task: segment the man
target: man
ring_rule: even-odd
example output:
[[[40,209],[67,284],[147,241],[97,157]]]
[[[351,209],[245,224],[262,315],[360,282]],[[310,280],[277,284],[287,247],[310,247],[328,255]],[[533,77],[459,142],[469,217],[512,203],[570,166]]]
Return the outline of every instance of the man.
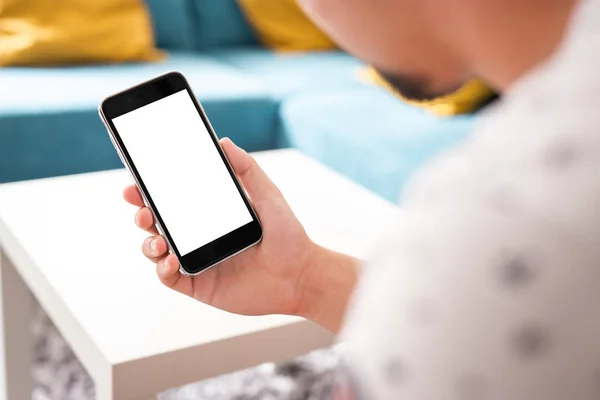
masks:
[[[152,218],[134,185],[125,189],[125,199],[140,208],[135,223],[153,235],[143,243],[143,253],[156,263],[158,276],[165,285],[213,306],[236,313],[256,315],[274,313],[301,315],[337,333],[343,324],[342,339],[348,343],[348,357],[342,369],[338,395],[345,398],[444,400],[457,399],[572,400],[600,398],[600,235],[600,0],[303,0],[303,7],[342,47],[378,68],[403,94],[415,98],[429,98],[452,90],[473,76],[481,78],[504,94],[502,102],[484,116],[471,139],[418,173],[403,199],[404,216],[364,267],[350,257],[312,244],[276,187],[248,154],[226,139],[220,141],[248,193],[264,226],[263,243],[192,279],[179,274],[176,256],[166,254],[167,246],[154,227]]]

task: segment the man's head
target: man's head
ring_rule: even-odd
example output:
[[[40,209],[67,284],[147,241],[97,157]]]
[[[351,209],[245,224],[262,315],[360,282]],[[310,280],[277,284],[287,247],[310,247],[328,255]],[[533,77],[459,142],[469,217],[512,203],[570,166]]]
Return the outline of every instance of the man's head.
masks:
[[[474,76],[481,77],[500,91],[532,67],[548,57],[560,41],[574,4],[577,0],[298,0],[307,12],[340,46],[373,65],[405,96],[414,99],[426,99],[436,97],[453,91]]]

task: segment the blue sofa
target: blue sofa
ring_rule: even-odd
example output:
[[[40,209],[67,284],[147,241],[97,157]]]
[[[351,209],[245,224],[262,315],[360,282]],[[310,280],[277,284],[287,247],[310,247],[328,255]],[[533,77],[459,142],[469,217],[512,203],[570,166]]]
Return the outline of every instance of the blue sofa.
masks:
[[[361,82],[358,78],[363,63],[341,52],[277,54],[260,46],[234,0],[148,0],[157,36],[157,45],[168,54],[163,61],[155,63],[49,68],[0,68],[0,182],[5,182],[122,167],[97,114],[97,103],[106,95],[166,71],[177,70],[185,74],[206,110],[219,136],[229,136],[241,146],[251,151],[290,146],[296,147],[390,200],[395,200],[412,171],[430,157],[464,138],[472,127],[473,117],[466,116],[442,119],[435,118],[420,110],[402,103],[382,89]]]

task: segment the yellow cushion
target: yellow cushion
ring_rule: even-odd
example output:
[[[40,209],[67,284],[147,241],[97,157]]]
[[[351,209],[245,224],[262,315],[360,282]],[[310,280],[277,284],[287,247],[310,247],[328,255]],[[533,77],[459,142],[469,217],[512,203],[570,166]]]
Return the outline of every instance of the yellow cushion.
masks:
[[[311,22],[298,5],[295,0],[238,0],[241,7],[262,43],[275,50],[284,51],[328,50],[335,48],[335,44],[318,28]]]
[[[138,0],[0,0],[0,66],[24,66],[133,61],[146,61],[160,58],[160,53],[155,49],[151,23],[143,2]]]
[[[386,88],[404,101],[408,103],[424,109],[436,115],[443,116],[447,116],[470,113],[476,110],[495,95],[495,92],[478,79],[472,79],[455,92],[433,100],[423,101],[417,101],[406,99],[399,93],[372,67],[369,67],[361,73],[362,79]]]

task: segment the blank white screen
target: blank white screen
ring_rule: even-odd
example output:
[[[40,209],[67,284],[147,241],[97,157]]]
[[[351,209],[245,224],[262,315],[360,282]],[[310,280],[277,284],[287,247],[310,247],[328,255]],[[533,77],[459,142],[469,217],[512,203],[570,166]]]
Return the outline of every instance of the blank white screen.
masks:
[[[164,223],[181,255],[185,255],[252,221],[252,217],[236,187],[187,91],[183,90],[116,118],[113,122]]]

